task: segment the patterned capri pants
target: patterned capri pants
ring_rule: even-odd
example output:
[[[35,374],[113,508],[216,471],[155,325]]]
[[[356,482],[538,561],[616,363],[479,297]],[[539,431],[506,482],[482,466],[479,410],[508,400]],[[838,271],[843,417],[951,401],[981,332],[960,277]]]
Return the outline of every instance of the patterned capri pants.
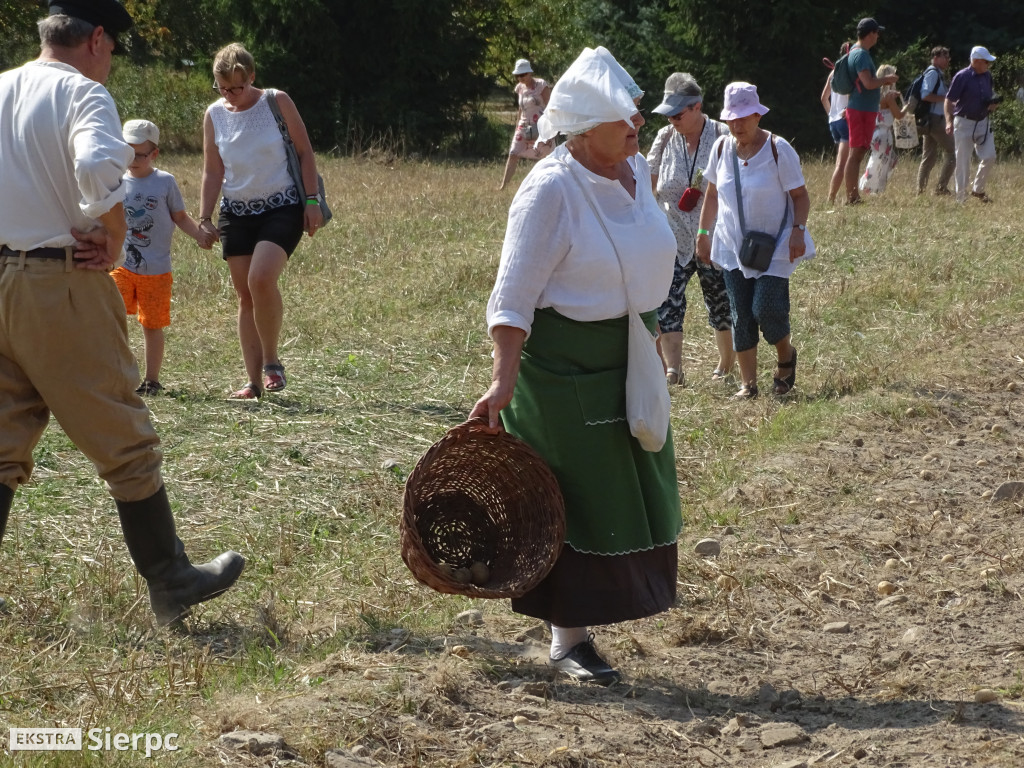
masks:
[[[729,330],[733,322],[730,312],[730,304],[722,271],[709,264],[705,265],[694,257],[685,264],[681,264],[676,260],[672,284],[667,298],[658,311],[659,326],[662,333],[681,332],[687,304],[685,293],[689,280],[696,271],[700,282],[708,315],[709,325],[717,331]]]
[[[733,333],[733,347],[735,351],[742,352],[757,346],[759,328],[767,343],[774,345],[790,334],[790,302],[788,278],[765,275],[755,278],[746,278],[740,269],[724,271],[724,278],[732,309]]]

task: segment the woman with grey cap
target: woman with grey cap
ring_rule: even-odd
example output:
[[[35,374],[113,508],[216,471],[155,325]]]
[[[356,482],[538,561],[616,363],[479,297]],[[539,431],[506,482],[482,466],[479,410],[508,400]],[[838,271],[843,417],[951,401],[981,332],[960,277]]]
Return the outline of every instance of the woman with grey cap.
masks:
[[[498,189],[503,189],[512,178],[520,157],[533,160],[539,160],[549,155],[553,147],[553,142],[539,142],[537,124],[551,94],[551,87],[543,79],[535,77],[530,62],[526,59],[517,59],[512,75],[518,80],[515,90],[519,106],[516,122],[516,127],[502,181]]]
[[[700,215],[696,246],[698,258],[705,263],[713,262],[723,269],[732,311],[733,339],[743,385],[733,397],[747,400],[758,396],[757,373],[757,348],[760,332],[778,353],[773,392],[777,395],[787,395],[795,385],[797,353],[791,342],[789,278],[800,262],[815,255],[815,246],[806,230],[810,202],[797,153],[787,141],[759,128],[760,118],[770,110],[760,103],[756,86],[744,81],[727,85],[721,119],[728,124],[732,136],[717,139],[704,175],[709,181]]]
[[[663,101],[652,111],[668,117],[670,124],[659,131],[647,156],[658,203],[665,212],[678,242],[673,280],[668,296],[658,312],[660,331],[659,344],[669,385],[683,383],[682,358],[683,323],[686,310],[686,288],[691,277],[697,272],[707,309],[709,325],[714,329],[719,361],[712,374],[712,380],[720,381],[728,376],[734,365],[729,301],[721,271],[713,265],[702,263],[693,257],[700,213],[700,198],[707,186],[703,171],[709,159],[711,148],[718,137],[728,134],[728,126],[704,116],[702,109],[702,90],[690,73],[676,72],[666,80]]]
[[[469,414],[486,420],[491,432],[506,429],[536,449],[556,474],[565,502],[567,529],[565,545],[552,571],[532,590],[511,602],[513,610],[551,623],[550,665],[576,679],[608,684],[620,676],[596,651],[589,627],[646,617],[668,609],[675,601],[680,508],[671,431],[658,450],[642,447],[626,422],[626,378],[630,305],[651,332],[671,280],[677,242],[652,194],[649,165],[639,152],[638,129],[645,123],[635,104],[642,92],[607,50],[587,48],[562,76],[540,121],[540,138],[547,141],[562,132],[569,139],[530,172],[512,201],[497,279],[487,307],[488,331],[495,345],[491,385]],[[653,361],[644,380],[655,391],[664,386],[652,338],[646,338]]]

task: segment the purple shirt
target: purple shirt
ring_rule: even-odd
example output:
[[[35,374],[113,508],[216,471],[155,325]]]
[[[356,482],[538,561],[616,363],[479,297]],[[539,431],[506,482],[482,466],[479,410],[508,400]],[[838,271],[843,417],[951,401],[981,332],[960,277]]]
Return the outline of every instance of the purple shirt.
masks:
[[[953,115],[977,121],[987,118],[989,114],[987,104],[993,93],[991,72],[978,73],[969,66],[957,72],[952,81],[946,94],[946,99],[954,103]]]

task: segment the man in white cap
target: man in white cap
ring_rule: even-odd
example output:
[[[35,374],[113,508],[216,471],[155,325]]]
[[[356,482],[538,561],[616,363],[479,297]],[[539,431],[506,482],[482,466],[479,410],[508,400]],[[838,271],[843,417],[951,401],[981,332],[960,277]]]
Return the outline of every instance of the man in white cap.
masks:
[[[50,0],[50,15],[39,23],[40,57],[0,76],[0,250],[0,362],[0,536],[2,540],[16,488],[30,480],[33,450],[53,415],[68,436],[93,463],[115,500],[126,544],[139,573],[147,580],[152,608],[160,625],[178,622],[193,605],[226,591],[241,574],[245,561],[239,553],[226,552],[208,564],[192,566],[178,537],[161,474],[160,442],[143,401],[134,391],[140,376],[128,342],[123,300],[107,271],[121,260],[125,232],[123,175],[134,152],[123,140],[120,120],[112,97],[104,87],[121,35],[133,25],[129,13],[115,0]]]
[[[955,151],[955,185],[957,201],[963,203],[967,198],[972,152],[977,153],[979,164],[970,194],[984,203],[992,202],[985,192],[986,181],[996,156],[994,140],[991,129],[990,114],[997,108],[998,100],[994,98],[990,65],[996,58],[984,46],[975,46],[970,52],[970,65],[956,73],[945,96],[944,109],[946,133],[953,135]]]

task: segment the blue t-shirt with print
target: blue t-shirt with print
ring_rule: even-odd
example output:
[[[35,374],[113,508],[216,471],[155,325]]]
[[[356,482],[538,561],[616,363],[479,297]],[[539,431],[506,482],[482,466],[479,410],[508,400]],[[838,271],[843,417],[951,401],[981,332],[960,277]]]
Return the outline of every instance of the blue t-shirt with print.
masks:
[[[135,274],[156,275],[171,272],[171,245],[175,224],[170,214],[185,210],[183,198],[174,177],[169,173],[156,169],[148,175],[139,179],[128,174],[124,176],[125,186],[124,212],[128,229],[124,245],[126,256],[124,267]]]

